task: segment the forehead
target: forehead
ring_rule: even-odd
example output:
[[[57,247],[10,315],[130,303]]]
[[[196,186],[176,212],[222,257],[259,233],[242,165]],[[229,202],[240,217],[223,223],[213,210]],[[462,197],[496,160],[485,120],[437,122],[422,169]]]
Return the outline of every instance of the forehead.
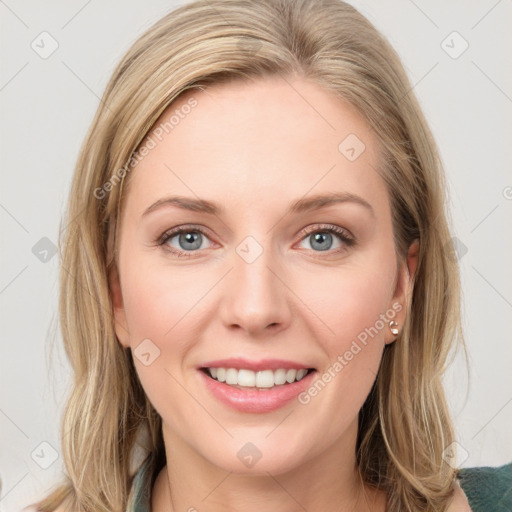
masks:
[[[376,137],[360,113],[352,106],[318,85],[301,79],[267,77],[247,82],[237,81],[213,85],[203,90],[189,90],[170,105],[155,124],[143,143],[149,149],[132,171],[127,207],[140,215],[151,202],[170,194],[208,199],[253,214],[258,211],[270,211],[305,195],[336,192],[346,192],[361,195],[377,209],[387,207],[387,195],[384,183],[378,172],[378,147]]]

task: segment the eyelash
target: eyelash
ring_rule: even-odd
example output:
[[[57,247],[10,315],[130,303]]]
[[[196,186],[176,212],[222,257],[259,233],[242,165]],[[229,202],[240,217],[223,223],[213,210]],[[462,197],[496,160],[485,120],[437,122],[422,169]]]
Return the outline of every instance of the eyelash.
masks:
[[[331,233],[337,235],[347,247],[353,247],[356,243],[355,238],[348,234],[347,231],[335,225],[327,224],[322,224],[305,228],[303,232],[304,236],[300,239],[302,240],[315,233]],[[207,237],[209,236],[205,231],[198,226],[189,225],[167,231],[155,240],[156,245],[163,246],[172,238],[183,233],[198,232]],[[193,257],[194,253],[199,252],[198,250],[192,251],[180,251],[174,248],[168,247],[164,249],[179,257]],[[340,252],[344,249],[336,249],[338,250],[314,251],[319,253],[324,252],[330,254]]]

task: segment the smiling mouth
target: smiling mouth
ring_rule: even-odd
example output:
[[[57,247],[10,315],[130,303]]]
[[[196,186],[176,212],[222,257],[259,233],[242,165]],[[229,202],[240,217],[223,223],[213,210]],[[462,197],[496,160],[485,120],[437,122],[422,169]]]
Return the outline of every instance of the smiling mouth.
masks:
[[[305,369],[283,369],[255,371],[244,369],[226,368],[222,367],[214,368],[212,367],[208,368],[204,367],[199,369],[213,380],[217,381],[238,389],[267,390],[286,386],[298,382],[311,373],[317,370],[313,368]]]

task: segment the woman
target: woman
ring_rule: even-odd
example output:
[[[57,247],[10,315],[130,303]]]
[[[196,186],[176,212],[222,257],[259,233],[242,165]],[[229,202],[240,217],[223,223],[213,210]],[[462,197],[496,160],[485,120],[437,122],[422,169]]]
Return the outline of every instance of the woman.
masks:
[[[63,236],[60,311],[63,338],[76,380],[63,417],[62,447],[68,478],[62,487],[36,506],[43,511],[309,510],[383,510],[470,511],[454,461],[455,439],[441,380],[453,343],[462,343],[459,313],[459,280],[444,203],[444,176],[435,144],[396,53],[370,23],[351,6],[340,1],[214,0],[187,4],[168,14],[138,39],[115,70],[82,149],[69,198],[68,225]]]

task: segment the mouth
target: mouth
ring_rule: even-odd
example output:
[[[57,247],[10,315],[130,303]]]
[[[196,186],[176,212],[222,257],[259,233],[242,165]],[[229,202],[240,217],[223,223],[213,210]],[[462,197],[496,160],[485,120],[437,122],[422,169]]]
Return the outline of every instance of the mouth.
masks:
[[[254,390],[263,391],[285,387],[300,381],[310,374],[317,370],[314,368],[281,368],[256,371],[244,368],[214,367],[201,367],[200,370],[208,377],[213,380],[237,389],[246,390]]]
[[[197,367],[200,380],[209,394],[226,406],[239,412],[256,414],[272,412],[291,403],[301,393],[311,385],[319,372],[314,368],[308,368],[300,364],[289,361],[267,361],[252,364],[253,369],[245,368],[252,363],[229,360],[230,366],[220,366],[220,361],[206,363],[207,366]],[[226,364],[228,360],[221,363]]]

